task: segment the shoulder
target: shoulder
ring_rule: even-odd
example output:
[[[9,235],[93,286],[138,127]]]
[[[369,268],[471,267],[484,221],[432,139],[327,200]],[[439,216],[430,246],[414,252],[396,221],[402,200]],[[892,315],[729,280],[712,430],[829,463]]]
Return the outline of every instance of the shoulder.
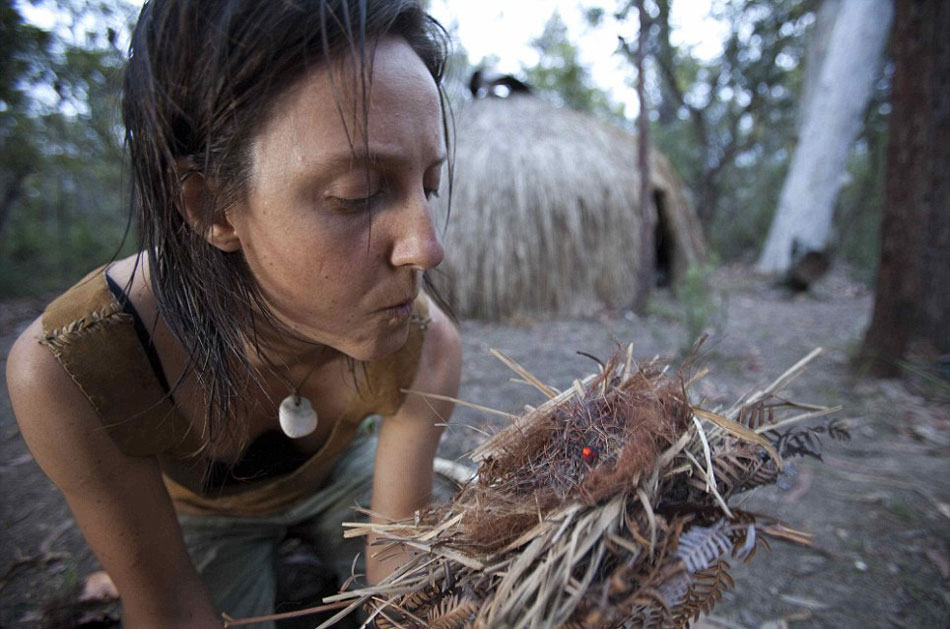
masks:
[[[108,437],[123,453],[134,456],[147,456],[166,451],[182,440],[185,430],[157,376],[132,315],[125,311],[107,284],[107,277],[100,267],[52,302],[15,342],[7,363],[8,388],[16,417],[29,444],[29,431],[42,438],[44,431],[66,430],[68,426],[97,433],[95,438]]]
[[[92,404],[63,364],[64,355],[71,352],[72,345],[86,337],[89,330],[112,317],[117,309],[102,293],[109,294],[105,282],[104,267],[98,267],[51,302],[44,310],[19,336],[11,348],[6,365],[6,377],[9,394],[16,416],[25,432],[35,423],[33,417],[40,417],[35,421],[52,421],[51,417],[35,411],[58,404],[64,408],[88,409],[94,414]]]
[[[115,481],[117,473],[124,474],[139,470],[151,475],[149,457],[132,457],[116,443],[113,431],[105,430],[99,413],[79,384],[63,367],[46,342],[41,318],[36,319],[20,336],[14,344],[7,359],[6,372],[7,387],[14,414],[22,436],[38,464],[58,487],[69,495],[85,491],[91,486],[104,487]]]
[[[44,338],[42,321],[38,318],[20,336],[11,349],[6,366],[8,389],[20,431],[36,462],[49,478],[63,493],[86,540],[114,579],[122,594],[127,610],[153,594],[177,592],[166,584],[185,584],[188,591],[173,603],[189,600],[188,595],[200,597],[203,591],[187,559],[173,511],[155,457],[127,457],[103,430],[97,414],[48,347],[41,344]],[[166,601],[153,609],[170,609]]]
[[[49,387],[72,382],[70,378],[60,366],[55,357],[44,343],[46,337],[41,316],[34,320],[20,335],[14,343],[7,358],[6,369],[6,377],[10,398],[27,396],[45,391],[54,390]]]
[[[445,398],[454,398],[457,394],[460,381],[462,352],[459,330],[446,313],[430,300],[428,313],[429,319],[416,368],[411,383],[408,388],[411,393],[403,397],[396,416],[401,419],[426,418],[435,421],[442,421],[450,415],[452,410],[451,402],[423,395],[432,394]]]
[[[14,379],[42,368],[43,379],[33,378],[27,384],[36,383],[40,386],[54,379],[61,379],[83,394],[88,404],[95,410],[100,410],[102,394],[99,384],[113,380],[121,370],[113,367],[122,363],[120,353],[128,349],[122,338],[130,322],[109,288],[104,266],[90,273],[47,305],[42,314],[20,337],[14,346],[18,360],[27,364],[16,369],[22,375],[13,374]],[[60,396],[60,390],[46,389],[47,392],[55,391]],[[8,379],[10,369],[14,364],[8,365]]]
[[[458,329],[451,320],[424,292],[419,296],[415,305],[409,335],[403,347],[391,355],[365,364],[367,389],[360,394],[367,414],[377,413],[386,416],[391,416],[406,405],[408,399],[403,390],[423,389],[434,392],[442,392],[457,388],[461,361],[461,346]]]
[[[458,328],[449,317],[433,300],[429,299],[428,310],[429,321],[423,341],[413,386],[424,384],[437,389],[445,389],[444,385],[458,380],[462,355],[460,334]]]
[[[45,337],[41,318],[38,318],[21,334],[12,347],[7,359],[6,376],[8,392],[20,431],[38,462],[58,485],[68,481],[68,475],[56,472],[65,464],[62,455],[76,446],[76,441],[98,440],[104,435],[100,429],[101,425],[94,408],[48,347],[43,344]]]
[[[36,402],[48,406],[54,399],[66,399],[69,403],[62,406],[70,406],[79,400],[92,411],[92,407],[82,394],[75,382],[62,366],[50,347],[43,323],[42,317],[37,317],[21,334],[14,343],[7,358],[6,369],[6,377],[9,395],[14,405],[14,410],[18,418]]]

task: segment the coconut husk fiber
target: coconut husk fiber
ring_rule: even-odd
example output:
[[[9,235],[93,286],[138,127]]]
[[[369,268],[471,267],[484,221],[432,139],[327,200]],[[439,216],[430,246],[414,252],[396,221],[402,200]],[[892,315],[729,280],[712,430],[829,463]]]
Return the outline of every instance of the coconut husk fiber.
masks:
[[[708,410],[690,399],[690,387],[706,373],[687,367],[675,371],[655,361],[638,364],[627,347],[594,373],[559,392],[541,383],[519,364],[501,356],[520,376],[550,397],[544,404],[516,418],[472,453],[479,471],[450,502],[416,514],[415,519],[397,522],[345,523],[347,537],[376,534],[379,554],[406,547],[416,551],[411,560],[377,585],[344,592],[323,600],[343,607],[337,618],[363,605],[376,627],[437,628],[686,626],[701,614],[710,612],[731,584],[730,561],[748,561],[770,537],[808,545],[808,537],[763,515],[748,513],[729,504],[742,491],[775,482],[790,456],[820,456],[820,436],[847,437],[847,431],[836,421],[806,428],[801,423],[839,410],[791,401],[776,396],[821,350],[814,351],[768,386],[725,409]]]

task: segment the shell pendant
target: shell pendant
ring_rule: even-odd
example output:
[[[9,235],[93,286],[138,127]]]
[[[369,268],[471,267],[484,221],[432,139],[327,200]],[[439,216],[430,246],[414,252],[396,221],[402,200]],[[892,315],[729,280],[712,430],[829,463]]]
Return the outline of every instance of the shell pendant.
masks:
[[[309,399],[292,393],[281,402],[279,409],[279,421],[282,431],[289,437],[295,439],[304,437],[314,432],[318,424],[318,418]]]

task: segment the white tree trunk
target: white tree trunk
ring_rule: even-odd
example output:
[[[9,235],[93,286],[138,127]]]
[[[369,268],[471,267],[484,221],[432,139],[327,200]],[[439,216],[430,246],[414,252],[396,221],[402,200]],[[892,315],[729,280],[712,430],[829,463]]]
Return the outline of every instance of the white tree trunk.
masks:
[[[831,37],[843,0],[822,0],[816,14],[816,20],[807,40],[806,45],[805,65],[802,90],[798,107],[797,129],[801,130],[805,114],[814,95],[817,91],[823,64],[827,56],[827,52]]]
[[[857,134],[879,70],[893,15],[892,0],[843,0],[835,15],[835,21],[818,74],[817,85],[808,91],[797,145],[764,248],[757,264],[758,270],[768,273],[787,273],[796,261],[811,253],[825,252],[830,238],[834,208],[842,182],[849,150]]]

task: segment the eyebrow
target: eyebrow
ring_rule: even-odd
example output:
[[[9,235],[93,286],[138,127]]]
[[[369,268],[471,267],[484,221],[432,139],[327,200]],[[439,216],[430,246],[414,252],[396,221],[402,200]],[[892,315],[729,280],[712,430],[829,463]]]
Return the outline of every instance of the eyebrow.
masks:
[[[367,151],[363,148],[359,148],[352,151],[347,151],[330,157],[319,164],[320,168],[330,171],[345,171],[354,167],[379,164],[402,165],[409,161],[402,153],[394,151],[376,150]],[[447,160],[446,154],[440,154],[426,169],[443,165]]]

